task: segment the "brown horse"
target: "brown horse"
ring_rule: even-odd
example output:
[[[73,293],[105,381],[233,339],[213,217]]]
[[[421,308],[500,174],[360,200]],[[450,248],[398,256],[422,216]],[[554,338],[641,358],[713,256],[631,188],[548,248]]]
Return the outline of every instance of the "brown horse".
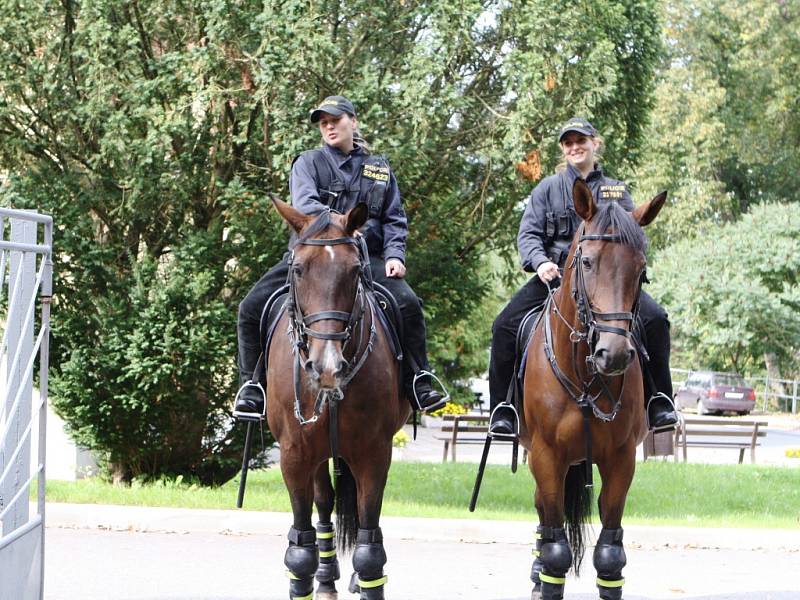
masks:
[[[529,452],[529,466],[536,482],[535,503],[539,518],[531,579],[534,583],[533,598],[562,599],[566,573],[573,564],[577,574],[583,556],[585,525],[591,511],[591,464],[596,462],[603,483],[598,503],[602,527],[593,556],[600,596],[603,600],[621,599],[623,579],[621,573],[626,561],[622,540],[621,522],[626,498],[634,473],[636,447],[646,434],[642,373],[631,335],[646,264],[646,240],[641,228],[654,220],[667,196],[663,193],[629,213],[614,202],[596,204],[590,190],[582,180],[577,180],[573,190],[574,208],[583,221],[573,241],[559,289],[551,295],[529,344],[524,379],[524,409],[521,415],[521,443]]]
[[[327,211],[318,216],[308,216],[275,199],[276,209],[297,235],[290,265],[288,308],[278,324],[269,347],[267,379],[268,424],[280,447],[280,466],[290,497],[294,521],[289,533],[289,545],[284,560],[290,580],[290,599],[312,599],[314,576],[318,581],[317,599],[335,600],[339,567],[335,550],[354,550],[350,591],[370,600],[384,598],[384,565],[386,561],[379,521],[383,495],[391,459],[392,437],[407,420],[411,407],[402,392],[400,366],[377,316],[378,309],[367,274],[368,264],[357,231],[367,220],[368,208],[362,203],[343,216]],[[312,502],[316,505],[319,522],[312,528]],[[331,518],[336,503],[338,544]],[[335,489],[329,474],[329,461],[333,456]]]

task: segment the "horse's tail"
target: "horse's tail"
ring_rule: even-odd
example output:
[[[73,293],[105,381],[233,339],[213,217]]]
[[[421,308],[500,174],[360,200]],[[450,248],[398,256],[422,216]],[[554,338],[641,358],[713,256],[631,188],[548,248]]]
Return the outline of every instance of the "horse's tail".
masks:
[[[584,540],[591,511],[592,497],[592,488],[586,486],[587,481],[585,463],[569,466],[565,482],[565,512],[567,535],[573,554],[573,571],[578,576],[586,545]]]
[[[355,546],[358,528],[357,488],[355,479],[346,461],[340,460],[341,474],[337,476],[335,494],[337,526],[337,547],[343,553],[349,553]]]

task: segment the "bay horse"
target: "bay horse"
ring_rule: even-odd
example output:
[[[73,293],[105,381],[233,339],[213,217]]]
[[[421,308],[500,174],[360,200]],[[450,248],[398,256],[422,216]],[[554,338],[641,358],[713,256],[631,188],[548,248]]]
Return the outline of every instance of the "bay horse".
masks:
[[[646,434],[642,373],[632,335],[646,264],[646,241],[642,227],[652,222],[664,204],[666,191],[628,213],[617,202],[596,203],[588,186],[578,178],[573,189],[575,212],[583,219],[572,242],[559,289],[551,293],[528,346],[523,386],[523,409],[520,416],[520,442],[528,451],[528,463],[536,484],[534,500],[539,519],[531,575],[534,599],[555,600],[563,598],[565,575],[572,565],[577,574],[583,557],[586,526],[591,510],[592,462],[596,463],[603,483],[598,505],[602,528],[592,556],[601,600],[617,600],[622,597],[622,568],[626,565],[621,524],[626,497],[633,478],[636,448]]]
[[[393,436],[407,420],[412,408],[401,387],[401,365],[393,352],[388,335],[379,322],[377,305],[368,275],[369,261],[357,230],[367,221],[368,207],[361,203],[344,215],[326,211],[316,216],[307,215],[274,198],[276,208],[295,234],[288,278],[289,288],[286,312],[282,315],[268,349],[267,388],[267,421],[279,445],[281,472],[290,497],[293,520],[284,562],[288,570],[290,600],[311,600],[316,576],[318,600],[336,600],[335,581],[340,577],[336,550],[353,551],[353,574],[349,590],[364,600],[382,600],[387,579],[382,570],[386,560],[379,521],[384,490],[390,465]],[[319,520],[315,529],[312,525],[312,503],[316,505]],[[334,483],[330,478],[329,461],[334,458]],[[336,503],[336,529],[330,520]]]

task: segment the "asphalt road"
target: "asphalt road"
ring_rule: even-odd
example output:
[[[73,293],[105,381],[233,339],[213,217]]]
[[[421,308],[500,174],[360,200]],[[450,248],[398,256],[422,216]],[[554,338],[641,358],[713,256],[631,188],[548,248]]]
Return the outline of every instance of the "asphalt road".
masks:
[[[199,510],[89,505],[47,504],[45,599],[53,600],[285,600],[289,595],[283,560],[290,518],[289,514],[227,510]],[[800,530],[712,529],[629,526],[624,529],[627,557],[625,597],[629,600],[679,599],[732,600],[800,600]],[[433,519],[384,517],[381,522],[388,559],[386,573],[390,576],[386,595],[388,600],[526,600],[531,596],[529,578],[534,523],[464,519]],[[580,579],[569,578],[566,597],[584,600],[596,598],[590,546]],[[351,574],[349,558],[341,559],[343,581]],[[340,587],[340,600],[352,600],[343,583]]]

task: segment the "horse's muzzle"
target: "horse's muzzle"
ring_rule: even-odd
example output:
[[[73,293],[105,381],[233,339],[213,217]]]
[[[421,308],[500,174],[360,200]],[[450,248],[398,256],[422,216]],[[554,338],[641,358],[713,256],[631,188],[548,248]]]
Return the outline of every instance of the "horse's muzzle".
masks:
[[[616,376],[622,374],[627,368],[635,357],[635,352],[633,347],[627,338],[621,338],[622,343],[610,344],[603,344],[601,339],[596,346],[593,357],[595,366],[598,372],[606,376]]]

